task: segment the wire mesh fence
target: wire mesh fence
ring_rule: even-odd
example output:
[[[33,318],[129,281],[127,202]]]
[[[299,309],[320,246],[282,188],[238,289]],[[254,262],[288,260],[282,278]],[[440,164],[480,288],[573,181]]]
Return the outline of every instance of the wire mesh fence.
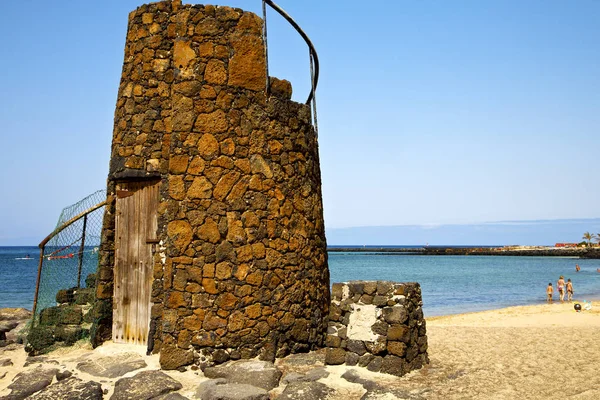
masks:
[[[34,322],[44,309],[64,303],[70,303],[88,301],[93,294],[92,288],[95,284],[95,280],[92,274],[96,272],[106,196],[106,190],[99,190],[76,203],[63,209],[61,213],[55,229],[40,245],[41,253],[36,291],[34,303]],[[85,298],[77,297],[79,292],[85,294]],[[90,290],[80,290],[88,287]]]

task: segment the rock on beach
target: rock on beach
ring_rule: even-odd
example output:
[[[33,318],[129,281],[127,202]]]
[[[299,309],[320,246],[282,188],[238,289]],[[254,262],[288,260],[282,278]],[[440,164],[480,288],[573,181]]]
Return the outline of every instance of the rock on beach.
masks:
[[[479,398],[507,399],[522,398],[547,400],[559,392],[568,397],[589,400],[600,399],[600,382],[597,371],[597,361],[600,351],[596,338],[600,323],[600,307],[578,313],[574,311],[572,303],[513,307],[485,312],[427,318],[431,364],[400,377],[372,372],[363,367],[344,365],[324,365],[325,351],[297,354],[276,360],[275,364],[254,360],[229,363],[229,369],[242,364],[259,366],[270,374],[282,376],[267,389],[257,386],[261,380],[273,383],[275,378],[263,377],[240,383],[233,373],[225,373],[223,368],[203,373],[200,369],[180,371],[159,371],[158,355],[145,356],[145,348],[107,343],[97,348],[81,347],[62,348],[40,357],[27,357],[21,344],[15,343],[0,349],[0,399],[94,399],[147,398],[167,400],[204,399],[317,399],[321,398],[351,400],[397,399],[428,400]],[[118,359],[142,359],[146,365],[113,378],[94,376],[77,368],[86,359],[90,365],[101,364],[108,368],[106,361]]]

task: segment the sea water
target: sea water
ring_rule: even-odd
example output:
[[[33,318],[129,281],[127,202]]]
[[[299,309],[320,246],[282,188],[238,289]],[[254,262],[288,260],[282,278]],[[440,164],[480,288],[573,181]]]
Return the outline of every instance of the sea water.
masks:
[[[600,260],[591,260],[572,257],[493,256],[433,256],[384,253],[343,253],[329,252],[329,265],[331,282],[343,282],[353,280],[388,280],[400,282],[418,282],[421,286],[424,315],[429,316],[444,315],[501,308],[509,306],[541,303],[546,300],[546,290],[548,283],[552,283],[555,289],[554,299],[558,300],[556,282],[561,275],[572,280],[574,288],[574,299],[582,299],[600,298],[600,274],[596,271],[600,266]],[[576,263],[581,267],[581,271],[576,273],[575,268]]]
[[[343,282],[353,280],[386,280],[402,282],[418,282],[421,286],[425,316],[433,316],[493,309],[509,306],[541,303],[545,301],[546,286],[551,282],[556,290],[556,282],[561,274],[573,280],[576,300],[600,299],[600,273],[596,272],[600,265],[600,260],[592,260],[562,257],[469,256],[432,256],[385,253],[349,253],[329,252],[329,263],[331,282]],[[36,247],[0,247],[0,307],[23,307],[31,309],[36,285],[39,251]],[[73,271],[54,271],[65,279],[64,288],[73,286],[71,281],[66,281],[68,275],[72,279]],[[94,259],[86,260],[86,265],[93,269]],[[576,263],[581,267],[581,272],[575,272]]]
[[[0,308],[9,307],[7,308],[20,307],[31,309],[32,307],[37,275],[39,250],[35,247],[0,247]]]
[[[21,307],[32,310],[37,279],[40,251],[38,247],[0,247],[0,308],[7,307]],[[38,297],[38,310],[56,305],[55,297],[58,290],[76,287],[80,260],[78,248],[57,252],[57,254],[62,256],[73,253],[71,258],[44,260],[40,283],[40,289]],[[81,287],[85,287],[85,280],[88,275],[96,272],[98,260],[97,248],[86,246],[81,254],[81,274],[80,281]],[[52,254],[53,250],[63,250],[47,246],[45,255]]]

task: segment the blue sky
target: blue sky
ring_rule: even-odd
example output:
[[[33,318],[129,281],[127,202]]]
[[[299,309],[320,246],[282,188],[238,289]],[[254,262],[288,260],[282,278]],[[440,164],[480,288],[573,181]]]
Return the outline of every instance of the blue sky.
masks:
[[[304,1],[279,0],[279,4],[297,20],[315,43],[321,62],[320,84],[317,93],[325,218],[328,229],[362,226],[442,224],[468,224],[497,221],[600,217],[597,155],[600,144],[600,2],[595,0],[561,1],[462,1]],[[106,185],[114,110],[122,63],[128,13],[143,2],[130,0],[78,1],[4,2],[0,16],[0,37],[4,38],[0,68],[0,130],[2,145],[0,216],[0,244],[36,244],[53,229],[61,209]],[[308,54],[300,37],[275,12],[269,12],[270,74],[293,82],[295,100],[304,101],[309,91]],[[211,4],[229,5],[260,13],[260,0],[221,0]]]

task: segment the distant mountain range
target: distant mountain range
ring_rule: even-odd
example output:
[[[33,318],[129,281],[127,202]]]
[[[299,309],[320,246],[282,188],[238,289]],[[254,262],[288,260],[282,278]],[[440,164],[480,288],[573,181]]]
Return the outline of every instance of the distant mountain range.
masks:
[[[588,219],[532,220],[528,221],[507,221],[473,224],[408,225],[392,226],[372,226],[326,229],[327,245],[477,245],[553,245],[560,242],[576,243],[581,242],[584,231],[600,235],[600,218]]]

